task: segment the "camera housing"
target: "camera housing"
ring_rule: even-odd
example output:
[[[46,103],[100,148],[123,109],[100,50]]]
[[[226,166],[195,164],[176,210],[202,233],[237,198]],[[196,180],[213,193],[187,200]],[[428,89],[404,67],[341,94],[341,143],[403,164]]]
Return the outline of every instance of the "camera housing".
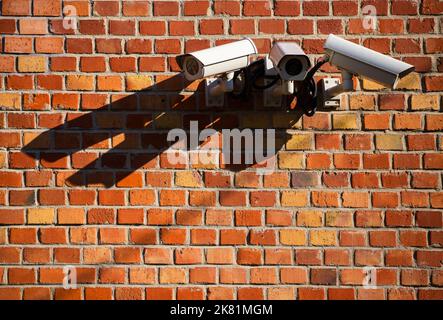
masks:
[[[414,66],[354,43],[341,38],[330,33],[324,45],[330,64],[335,66],[354,75],[369,79],[390,88],[395,88],[399,80],[414,71]]]
[[[293,42],[276,42],[271,49],[269,57],[280,76],[282,80],[293,81],[301,81],[305,79],[308,69],[312,66],[308,57],[300,47],[300,46]]]
[[[193,52],[192,53],[180,55],[175,58],[179,66],[183,71],[186,79],[190,81],[209,77],[220,74],[232,72],[247,67],[249,64],[249,56],[258,53],[254,42],[249,38],[245,38],[245,39],[218,46]]]

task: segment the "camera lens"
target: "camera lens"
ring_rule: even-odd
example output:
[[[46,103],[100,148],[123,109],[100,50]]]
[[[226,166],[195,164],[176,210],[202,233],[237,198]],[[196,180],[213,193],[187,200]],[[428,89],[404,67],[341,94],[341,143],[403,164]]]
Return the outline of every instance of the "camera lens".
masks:
[[[299,74],[302,71],[303,67],[303,66],[299,59],[297,59],[293,58],[295,59],[290,59],[286,64],[285,69],[288,75],[289,74],[291,76],[295,76]]]
[[[194,59],[192,58],[190,58],[186,60],[186,69],[188,73],[192,75],[196,75],[199,70],[199,66],[198,62]]]

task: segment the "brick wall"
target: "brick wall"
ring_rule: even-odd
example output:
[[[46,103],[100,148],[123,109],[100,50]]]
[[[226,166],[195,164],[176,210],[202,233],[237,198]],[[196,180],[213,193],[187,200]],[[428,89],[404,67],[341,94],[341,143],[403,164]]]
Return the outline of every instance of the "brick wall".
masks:
[[[3,0],[1,4],[0,32],[2,36],[0,63],[0,299],[151,299],[162,298],[191,299],[443,299],[443,243],[442,220],[443,117],[441,113],[443,85],[442,2],[437,0],[283,1],[117,1]],[[417,72],[402,80],[397,91],[388,91],[369,81],[359,81],[356,93],[344,95],[340,109],[330,112],[319,112],[311,118],[292,112],[263,107],[259,92],[248,101],[227,100],[225,108],[206,107],[201,84],[186,82],[179,74],[174,58],[179,53],[201,49],[245,36],[253,38],[261,55],[268,52],[274,39],[298,41],[313,60],[322,56],[324,39],[331,32],[414,64]],[[238,166],[193,164],[187,167],[171,164],[165,154],[167,132],[173,128],[188,128],[190,120],[198,120],[201,127],[224,128],[277,128],[278,154],[274,173],[265,175],[255,169],[261,165]],[[375,5],[378,19],[376,30],[364,29],[362,12],[367,5]],[[78,289],[63,289],[64,266],[72,266],[77,274]],[[64,29],[62,11],[76,9],[78,30]],[[364,286],[368,272],[377,279],[373,287]],[[322,73],[338,71],[326,65]]]

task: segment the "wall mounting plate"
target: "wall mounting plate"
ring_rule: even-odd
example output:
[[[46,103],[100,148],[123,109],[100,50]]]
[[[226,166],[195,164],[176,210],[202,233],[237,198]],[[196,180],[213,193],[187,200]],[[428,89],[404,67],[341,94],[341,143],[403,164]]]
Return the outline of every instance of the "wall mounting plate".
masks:
[[[219,78],[206,78],[205,81],[205,94],[206,106],[209,107],[222,107],[224,104],[224,93],[223,93],[219,95],[211,95],[211,93],[212,89],[219,85],[222,80]]]
[[[324,92],[330,88],[340,84],[340,79],[338,78],[324,78],[320,80],[319,89],[321,93],[321,96],[324,96]],[[335,96],[335,97],[325,101],[323,101],[323,104],[318,108],[323,109],[335,109],[340,107],[340,95]]]

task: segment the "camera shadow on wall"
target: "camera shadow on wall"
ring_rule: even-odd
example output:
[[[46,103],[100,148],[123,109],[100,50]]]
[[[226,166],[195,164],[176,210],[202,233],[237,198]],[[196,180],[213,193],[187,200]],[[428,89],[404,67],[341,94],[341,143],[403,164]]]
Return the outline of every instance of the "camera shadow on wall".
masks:
[[[23,152],[38,160],[42,169],[57,169],[57,185],[99,187],[130,186],[131,174],[140,169],[174,169],[207,170],[220,169],[234,171],[265,169],[273,171],[278,151],[282,149],[290,136],[285,129],[295,127],[304,113],[290,109],[294,106],[293,101],[288,101],[279,109],[263,107],[261,92],[253,93],[250,99],[238,99],[226,96],[224,108],[205,107],[204,82],[189,82],[180,74],[164,77],[156,83],[137,92],[125,94],[110,94],[110,101],[104,101],[106,94],[87,94],[88,98],[81,94],[80,110],[52,103],[52,115],[58,115],[55,126],[43,132],[31,131],[22,149]],[[263,131],[276,129],[273,152],[269,152],[266,141],[261,144],[264,154],[260,162],[255,161],[257,157],[249,157],[251,152],[256,153],[249,145],[245,145],[246,139],[242,140],[242,144],[231,143],[229,149],[223,149],[223,131],[232,129],[244,133],[244,130]],[[198,123],[198,130],[213,129],[215,134],[194,145],[185,142],[177,135],[173,141],[168,141],[168,134],[173,130],[179,129],[191,135],[191,123]],[[209,151],[213,154],[209,164],[192,156],[195,151],[203,152],[199,149],[206,149],[205,160]],[[203,148],[215,139],[219,142],[214,149]],[[170,160],[179,158],[184,155],[185,161],[175,162]],[[182,146],[179,157],[176,146]],[[257,148],[257,141],[253,141],[253,146]],[[226,150],[231,158],[226,159]]]

